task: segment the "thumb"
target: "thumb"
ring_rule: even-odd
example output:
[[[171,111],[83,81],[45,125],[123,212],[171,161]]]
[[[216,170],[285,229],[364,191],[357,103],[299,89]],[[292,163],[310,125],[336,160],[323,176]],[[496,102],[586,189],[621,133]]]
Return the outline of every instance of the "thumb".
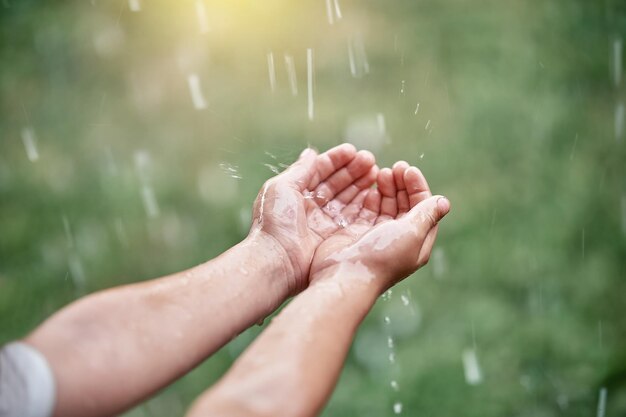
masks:
[[[317,157],[317,152],[310,148],[306,148],[300,155],[299,159],[284,171],[280,176],[280,178],[296,185],[300,191],[304,191],[312,179],[315,173],[315,164]]]
[[[410,210],[407,216],[414,225],[418,228],[419,234],[425,237],[432,228],[436,226],[441,219],[450,211],[450,203],[447,198],[439,195],[436,195],[428,198],[422,201]]]

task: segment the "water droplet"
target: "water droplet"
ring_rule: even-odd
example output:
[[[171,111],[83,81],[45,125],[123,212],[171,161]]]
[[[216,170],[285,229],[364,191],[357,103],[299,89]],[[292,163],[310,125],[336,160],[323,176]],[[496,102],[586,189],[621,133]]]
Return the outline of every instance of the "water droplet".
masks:
[[[351,75],[356,78],[360,77],[364,74],[368,74],[370,69],[364,45],[360,35],[357,35],[349,39],[348,44],[348,55]]]
[[[326,0],[326,6],[328,23],[331,25],[335,24],[334,23],[334,11],[332,5],[332,0]]]
[[[36,138],[35,133],[32,127],[26,127],[22,129],[21,134],[22,140],[25,147],[26,153],[28,158],[30,162],[34,162],[39,159],[39,155],[36,142]]]
[[[410,302],[410,301],[407,295],[402,294],[401,296],[401,300],[404,306],[408,306]]]
[[[314,84],[313,61],[313,49],[308,47],[307,52],[307,98],[308,118],[312,121],[314,117],[314,109],[313,90]]]
[[[133,12],[137,12],[141,11],[141,4],[140,0],[130,0],[128,1],[129,5],[129,9]]]
[[[393,410],[395,414],[401,414],[403,409],[403,404],[400,402],[395,402],[393,406]]]
[[[348,227],[349,223],[348,222],[343,216],[339,216],[336,220],[337,224],[341,227],[344,228]]]
[[[477,357],[475,349],[465,349],[462,355],[465,377],[467,384],[472,385],[479,385],[482,381],[482,376]]]
[[[154,191],[152,187],[148,185],[144,185],[141,190],[142,199],[144,204],[144,208],[148,217],[153,218],[158,217],[159,213],[159,209],[158,205]]]
[[[399,385],[397,381],[395,380],[391,380],[390,383],[391,388],[395,391],[399,391]]]
[[[626,114],[624,103],[620,101],[616,104],[615,111],[614,129],[615,135],[616,140],[620,143],[623,138],[625,121],[625,112]]]
[[[291,92],[293,96],[297,96],[298,92],[297,81],[297,76],[296,72],[295,63],[293,56],[285,54],[284,58],[285,62],[286,70],[288,76],[288,80]]]
[[[613,42],[612,55],[613,71],[613,80],[616,87],[620,85],[621,81],[622,71],[622,61],[623,43],[621,38],[616,38]]]
[[[210,32],[210,27],[208,21],[208,16],[207,12],[206,7],[203,0],[196,0],[195,7],[196,5],[196,13],[198,21],[200,32],[204,34]]]
[[[270,87],[272,92],[275,92],[276,88],[276,76],[274,60],[274,56],[272,52],[268,52],[267,57],[268,71]]]
[[[606,387],[602,387],[599,392],[599,396],[597,408],[597,417],[605,417],[606,405],[607,393],[607,389]]]
[[[199,76],[194,73],[189,75],[188,76],[188,84],[193,104],[196,110],[201,110],[207,108],[207,102],[204,97],[201,88]]]
[[[230,177],[236,179],[241,179],[242,177],[239,172],[238,167],[237,165],[232,164],[224,162],[219,164],[219,168],[222,169],[220,170]]]

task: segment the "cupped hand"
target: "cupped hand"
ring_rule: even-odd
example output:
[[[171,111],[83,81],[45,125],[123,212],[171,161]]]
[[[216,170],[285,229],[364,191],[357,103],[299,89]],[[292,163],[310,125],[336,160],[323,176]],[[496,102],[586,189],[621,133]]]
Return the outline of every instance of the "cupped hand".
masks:
[[[426,180],[420,170],[401,160],[392,169],[386,168],[379,172],[377,180],[377,189],[369,189],[359,195],[363,195],[361,202],[352,203],[353,209],[348,226],[337,231],[322,242],[319,246],[312,261],[310,273],[312,282],[324,276],[324,272],[341,265],[356,266],[380,285],[379,291],[383,291],[409,275],[427,263],[437,234],[438,223],[448,212],[450,208],[449,201],[443,196],[432,196]]]
[[[358,151],[351,144],[342,144],[318,155],[313,149],[306,149],[300,156],[298,160],[282,173],[265,182],[254,203],[253,220],[250,236],[261,233],[272,238],[284,252],[284,256],[289,270],[287,283],[290,294],[294,294],[307,287],[311,262],[316,249],[320,243],[355,220],[354,214],[361,210],[368,189],[375,183],[378,172],[374,157],[369,151]]]

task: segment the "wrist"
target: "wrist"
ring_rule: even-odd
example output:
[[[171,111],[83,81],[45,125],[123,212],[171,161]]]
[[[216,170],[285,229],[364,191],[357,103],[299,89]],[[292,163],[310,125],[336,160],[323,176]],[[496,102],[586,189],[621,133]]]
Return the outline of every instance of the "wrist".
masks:
[[[377,296],[383,293],[386,289],[385,280],[382,273],[360,261],[342,261],[329,264],[322,269],[318,269],[315,273],[311,275],[310,280],[312,283],[319,282],[326,282],[330,280],[336,280],[340,281],[343,287],[349,287],[350,291],[359,291]]]
[[[284,290],[286,297],[296,292],[297,282],[296,272],[287,252],[281,244],[272,236],[261,230],[253,230],[238,246],[240,250],[246,251],[253,260],[253,265],[263,264],[267,272],[274,283]]]

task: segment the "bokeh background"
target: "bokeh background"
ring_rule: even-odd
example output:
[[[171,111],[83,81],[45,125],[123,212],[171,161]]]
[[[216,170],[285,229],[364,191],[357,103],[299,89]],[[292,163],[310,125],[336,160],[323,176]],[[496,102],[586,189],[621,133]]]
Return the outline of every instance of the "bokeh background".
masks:
[[[322,150],[346,140],[375,152],[382,167],[402,158],[422,168],[435,192],[449,196],[454,208],[443,224],[430,264],[381,299],[358,333],[337,389],[323,415],[330,416],[618,416],[626,416],[626,185],[624,44],[626,35],[626,4],[620,0],[479,1],[459,0],[261,0],[94,0],[70,1],[0,0],[0,344],[22,336],[56,310],[80,296],[107,287],[144,280],[193,266],[217,255],[246,236],[252,202],[263,181],[284,168],[309,144]],[[199,368],[126,416],[180,416],[195,397],[216,380],[262,328],[256,327],[242,334]],[[308,103],[307,50],[311,53],[312,107]]]

